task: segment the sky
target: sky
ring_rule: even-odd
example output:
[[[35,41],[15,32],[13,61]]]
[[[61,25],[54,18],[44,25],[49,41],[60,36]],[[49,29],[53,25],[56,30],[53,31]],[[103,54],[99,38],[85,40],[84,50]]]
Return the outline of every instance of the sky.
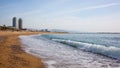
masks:
[[[23,20],[24,29],[25,28],[43,29],[59,29],[76,31],[87,32],[120,32],[120,0],[0,0],[0,25],[5,25],[3,24],[10,26],[12,25],[12,19],[13,17],[17,17],[17,19],[22,18]]]

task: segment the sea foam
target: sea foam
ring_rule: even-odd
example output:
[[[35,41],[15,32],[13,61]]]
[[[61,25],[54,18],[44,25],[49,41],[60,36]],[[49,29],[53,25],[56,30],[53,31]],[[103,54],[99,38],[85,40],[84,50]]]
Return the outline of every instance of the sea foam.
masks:
[[[28,53],[32,54],[41,58],[42,58],[42,59],[45,64],[46,68],[118,68],[120,67],[120,63],[119,65],[118,60],[111,59],[100,55],[94,54],[89,52],[85,52],[79,49],[74,48],[67,45],[62,44],[49,40],[45,38],[41,37],[41,35],[35,35],[31,36],[20,36],[21,42],[25,45],[21,47]],[[84,44],[82,45],[86,45],[86,46],[88,45]]]
[[[96,53],[107,56],[113,58],[119,59],[120,61],[120,48],[112,46],[106,46],[93,44],[80,42],[68,40],[56,39],[52,39],[52,40],[66,44],[71,45],[83,50],[88,51],[95,53]]]

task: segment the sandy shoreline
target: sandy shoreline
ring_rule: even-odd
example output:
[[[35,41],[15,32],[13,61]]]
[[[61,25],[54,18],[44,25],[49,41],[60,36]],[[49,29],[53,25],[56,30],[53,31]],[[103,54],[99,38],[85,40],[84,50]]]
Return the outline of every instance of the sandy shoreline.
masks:
[[[18,37],[20,35],[25,35],[40,34],[51,34],[49,33],[54,34],[50,32],[17,32],[3,31],[5,32],[1,31],[0,32],[0,68],[44,68],[44,64],[42,63],[41,59],[29,54],[25,53],[25,51],[21,49],[21,45],[20,41]]]

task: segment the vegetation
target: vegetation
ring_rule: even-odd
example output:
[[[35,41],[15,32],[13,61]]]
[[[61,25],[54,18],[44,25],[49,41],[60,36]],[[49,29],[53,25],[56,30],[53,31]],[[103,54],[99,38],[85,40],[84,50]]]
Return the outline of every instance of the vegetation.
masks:
[[[10,26],[2,25],[4,26],[0,26],[0,30],[4,30],[3,31],[7,30],[18,31],[18,29]]]

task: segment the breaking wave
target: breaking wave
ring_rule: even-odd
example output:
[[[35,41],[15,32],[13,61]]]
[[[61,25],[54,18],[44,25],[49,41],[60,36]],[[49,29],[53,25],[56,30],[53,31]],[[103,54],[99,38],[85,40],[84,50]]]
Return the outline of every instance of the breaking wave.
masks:
[[[113,58],[120,59],[120,48],[119,48],[112,46],[106,46],[93,44],[80,42],[69,40],[56,39],[52,39],[52,40],[65,44],[67,44],[74,47],[87,51],[99,54],[107,56]]]

